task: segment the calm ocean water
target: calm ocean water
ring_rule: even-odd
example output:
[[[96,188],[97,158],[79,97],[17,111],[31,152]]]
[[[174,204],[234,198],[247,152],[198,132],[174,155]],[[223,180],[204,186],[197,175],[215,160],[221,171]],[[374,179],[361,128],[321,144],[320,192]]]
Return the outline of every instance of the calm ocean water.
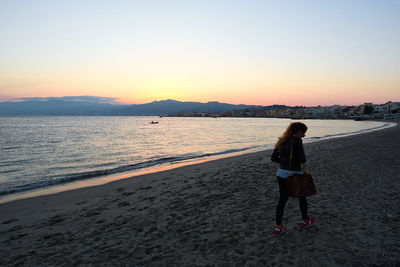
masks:
[[[242,151],[247,152],[272,148],[278,137],[292,120],[286,119],[251,118],[195,118],[121,117],[0,117],[0,195],[72,181],[91,178],[166,164],[171,164],[187,160]],[[388,126],[388,123],[380,122],[339,120],[301,120],[310,127],[304,142],[355,133]],[[149,124],[152,120],[160,122],[157,124]]]

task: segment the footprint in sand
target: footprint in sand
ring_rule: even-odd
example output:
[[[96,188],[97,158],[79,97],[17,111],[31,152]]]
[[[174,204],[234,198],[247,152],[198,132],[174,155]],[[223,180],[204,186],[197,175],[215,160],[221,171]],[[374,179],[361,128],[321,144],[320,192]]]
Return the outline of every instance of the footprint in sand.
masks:
[[[121,202],[117,205],[120,207],[127,206],[131,204],[128,202]]]
[[[127,193],[122,193],[123,196],[129,196],[133,194],[135,194],[135,192],[125,192]]]
[[[58,224],[62,222],[68,218],[70,217],[66,217],[60,214],[58,214],[54,216],[49,219],[49,224],[52,225]]]
[[[18,221],[18,219],[14,218],[7,220],[2,222],[2,224],[7,224],[12,223]]]

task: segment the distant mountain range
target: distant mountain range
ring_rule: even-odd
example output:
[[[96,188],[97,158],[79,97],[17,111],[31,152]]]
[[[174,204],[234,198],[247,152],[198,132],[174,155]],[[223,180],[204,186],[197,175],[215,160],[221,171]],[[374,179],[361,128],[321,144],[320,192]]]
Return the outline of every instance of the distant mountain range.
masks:
[[[144,116],[148,115],[163,116],[170,114],[189,112],[222,112],[232,110],[261,107],[254,105],[238,105],[215,102],[199,103],[201,102],[184,102],[172,100],[155,101],[150,103],[128,105],[124,104],[120,104],[115,100],[117,99],[91,96],[71,96],[67,97],[35,98],[24,98],[16,99],[16,102],[0,102],[0,116]]]

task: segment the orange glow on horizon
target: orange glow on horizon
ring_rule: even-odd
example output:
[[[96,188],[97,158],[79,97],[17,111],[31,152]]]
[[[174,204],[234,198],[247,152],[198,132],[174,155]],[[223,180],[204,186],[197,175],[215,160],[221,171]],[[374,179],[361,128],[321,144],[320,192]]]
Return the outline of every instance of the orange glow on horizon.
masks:
[[[350,75],[346,73],[327,74],[323,72],[312,71],[292,72],[288,70],[279,72],[268,69],[261,71],[232,68],[228,71],[226,66],[223,71],[216,74],[214,69],[206,71],[199,77],[193,74],[193,70],[182,69],[164,72],[163,68],[143,71],[137,71],[138,75],[116,71],[101,70],[91,71],[76,70],[72,72],[59,72],[49,73],[25,71],[19,74],[15,71],[3,72],[0,76],[1,101],[24,97],[54,97],[87,95],[116,98],[119,103],[126,104],[140,104],[169,99],[180,101],[201,102],[215,101],[232,104],[265,105],[279,104],[292,106],[301,105],[305,106],[330,105],[358,105],[365,102],[382,103],[389,101],[398,101],[400,97],[400,90],[398,90],[399,78],[388,77],[383,81],[373,75],[366,77]],[[383,86],[386,91],[380,91]]]

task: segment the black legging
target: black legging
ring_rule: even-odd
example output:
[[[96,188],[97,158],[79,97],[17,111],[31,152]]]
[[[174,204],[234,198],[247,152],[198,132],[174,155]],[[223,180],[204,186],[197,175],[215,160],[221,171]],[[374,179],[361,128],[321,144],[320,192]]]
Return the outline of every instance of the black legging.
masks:
[[[280,196],[279,201],[276,208],[276,224],[278,225],[282,225],[282,219],[284,211],[285,205],[289,197],[288,195],[287,188],[287,180],[288,179],[277,176],[278,184],[279,184]],[[308,214],[307,201],[306,197],[300,197],[299,200],[299,204],[303,220],[308,219]]]

